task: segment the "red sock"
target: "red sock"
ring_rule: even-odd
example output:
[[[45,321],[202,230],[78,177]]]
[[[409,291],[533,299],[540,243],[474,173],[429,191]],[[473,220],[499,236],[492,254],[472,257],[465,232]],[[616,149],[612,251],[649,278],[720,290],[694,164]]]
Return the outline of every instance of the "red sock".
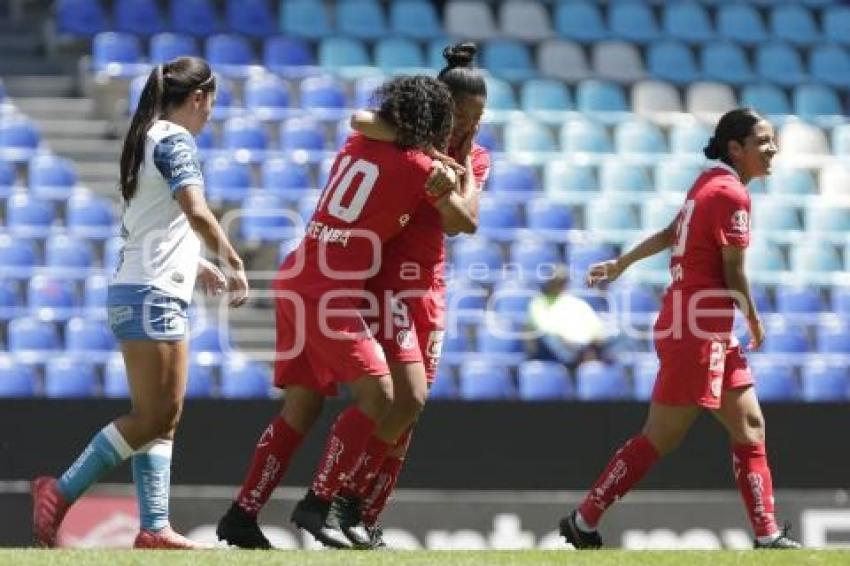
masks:
[[[774,515],[774,500],[771,474],[767,459],[764,443],[750,445],[736,444],[732,446],[733,464],[733,470],[737,485],[745,504],[750,522],[757,537],[773,535],[778,530]]]
[[[386,456],[381,467],[363,494],[362,516],[365,523],[373,526],[386,506],[396,484],[404,462],[404,456]],[[396,453],[406,454],[412,435],[412,425],[400,437],[393,448]]]
[[[355,406],[347,409],[340,414],[333,426],[312,485],[312,490],[320,499],[331,500],[345,483],[360,461],[369,440],[377,424]]]
[[[345,488],[347,492],[361,500],[365,498],[372,483],[393,445],[388,444],[373,434],[369,439],[367,446],[356,469],[348,481]]]
[[[272,492],[280,482],[288,466],[292,456],[300,445],[303,439],[303,435],[290,426],[282,417],[276,416],[262,434],[255,449],[248,472],[236,499],[236,503],[248,514],[255,517],[268,500]]]
[[[659,458],[659,454],[645,435],[639,435],[630,439],[617,451],[584,499],[578,509],[582,517],[590,526],[595,527],[606,509],[618,499],[623,496],[643,478],[646,473]]]

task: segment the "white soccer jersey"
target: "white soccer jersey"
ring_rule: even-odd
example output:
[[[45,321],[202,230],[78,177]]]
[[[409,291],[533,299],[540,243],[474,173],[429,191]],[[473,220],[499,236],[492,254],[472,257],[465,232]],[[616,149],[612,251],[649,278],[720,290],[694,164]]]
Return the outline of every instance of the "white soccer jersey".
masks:
[[[197,149],[192,135],[180,125],[160,119],[148,130],[145,141],[145,158],[140,168],[136,193],[124,207],[121,234],[124,241],[118,266],[113,277],[113,284],[139,284],[152,285],[189,303],[192,296],[200,254],[200,240],[191,228],[175,197],[178,190],[189,185],[203,185],[203,179],[197,157]]]

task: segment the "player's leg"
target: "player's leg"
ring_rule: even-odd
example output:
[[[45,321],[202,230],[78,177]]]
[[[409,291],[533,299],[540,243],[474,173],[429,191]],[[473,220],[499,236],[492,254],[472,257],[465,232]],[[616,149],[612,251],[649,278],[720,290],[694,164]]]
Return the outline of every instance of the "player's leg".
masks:
[[[767,458],[765,442],[765,421],[753,386],[748,385],[740,388],[725,390],[722,395],[720,408],[713,411],[713,415],[721,422],[728,431],[732,445],[733,473],[755,535],[757,548],[800,548],[800,544],[788,537],[787,532],[781,531],[776,523],[774,512],[774,498],[771,472]]]

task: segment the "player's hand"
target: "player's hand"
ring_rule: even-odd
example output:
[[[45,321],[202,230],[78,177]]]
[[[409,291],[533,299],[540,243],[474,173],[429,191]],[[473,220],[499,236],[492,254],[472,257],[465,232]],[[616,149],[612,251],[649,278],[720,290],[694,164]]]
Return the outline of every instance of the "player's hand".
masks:
[[[460,145],[457,152],[458,158],[463,161],[470,156],[471,152],[472,146],[479,130],[480,122],[471,128],[461,141]]]
[[[454,159],[448,155],[431,146],[424,152],[434,160],[439,162],[448,167],[454,169],[456,173],[461,174],[465,173],[464,167]]]
[[[439,159],[432,162],[432,168],[431,173],[427,180],[425,185],[427,193],[433,197],[439,197],[454,189],[456,187],[458,176],[454,169],[444,165]]]
[[[609,260],[593,264],[589,267],[586,279],[587,286],[592,287],[605,282],[612,282],[618,278],[623,272],[623,268],[617,260]]]
[[[249,287],[244,268],[240,267],[239,268],[230,270],[227,276],[227,289],[231,296],[229,306],[237,308],[244,305],[248,297]]]
[[[205,259],[201,258],[198,264],[197,281],[204,293],[209,296],[219,296],[227,287],[227,280],[223,272],[217,266]]]
[[[758,318],[751,318],[747,320],[750,337],[750,341],[747,347],[748,350],[758,350],[764,342],[765,336],[765,329],[762,321]]]

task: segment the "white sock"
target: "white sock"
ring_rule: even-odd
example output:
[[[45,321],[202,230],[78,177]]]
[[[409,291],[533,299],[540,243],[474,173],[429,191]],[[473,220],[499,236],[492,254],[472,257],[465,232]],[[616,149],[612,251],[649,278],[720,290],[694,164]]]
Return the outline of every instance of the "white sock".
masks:
[[[596,531],[595,527],[590,526],[580,513],[580,511],[576,511],[575,520],[576,526],[582,531],[587,533],[591,533]]]
[[[781,531],[777,531],[769,535],[761,536],[757,537],[757,541],[761,544],[768,544],[773,542],[778,539],[781,535]]]

